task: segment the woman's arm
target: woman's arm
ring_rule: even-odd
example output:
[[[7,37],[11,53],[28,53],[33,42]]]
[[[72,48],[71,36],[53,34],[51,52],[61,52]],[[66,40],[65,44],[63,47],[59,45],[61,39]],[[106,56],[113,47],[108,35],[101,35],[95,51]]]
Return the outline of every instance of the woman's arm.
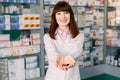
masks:
[[[81,55],[83,50],[84,36],[83,34],[80,34],[74,39],[73,40],[70,44],[71,44],[69,48],[68,46],[70,53],[67,55],[66,55],[64,60],[66,64],[70,64],[67,66],[65,66],[66,70],[74,66],[75,66],[76,62],[75,60]]]
[[[70,54],[75,60],[77,58],[82,54],[83,50],[84,37],[84,35],[82,33],[78,35],[74,40],[72,44],[74,45],[72,45],[73,49],[72,49]]]
[[[60,55],[60,54],[57,49],[54,43],[54,40],[50,38],[49,34],[45,34],[44,39],[45,49],[47,54],[48,60],[49,62],[53,64],[60,69],[63,70],[62,65],[63,63],[64,65],[64,56]]]
[[[59,54],[59,52],[57,50],[53,40],[50,38],[49,34],[45,34],[44,37],[45,50],[49,61],[53,63],[55,63],[55,60]]]

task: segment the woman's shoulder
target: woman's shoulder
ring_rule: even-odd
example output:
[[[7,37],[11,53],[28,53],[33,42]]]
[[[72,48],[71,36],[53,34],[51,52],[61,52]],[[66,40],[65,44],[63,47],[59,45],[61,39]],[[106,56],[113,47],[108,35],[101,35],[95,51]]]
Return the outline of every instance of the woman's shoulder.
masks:
[[[45,36],[43,37],[49,37],[49,34],[47,33],[43,35]]]
[[[83,33],[79,33],[73,40],[78,41],[84,41],[84,34]]]
[[[50,38],[49,34],[47,33],[45,34],[44,35],[44,40],[46,38]]]
[[[49,33],[45,33],[47,34],[44,34],[44,39],[50,40],[54,40],[50,37]]]
[[[78,34],[75,38],[84,38],[84,34],[82,32]]]
[[[73,39],[77,42],[82,42],[83,44],[84,40],[84,34],[82,33],[80,33]]]

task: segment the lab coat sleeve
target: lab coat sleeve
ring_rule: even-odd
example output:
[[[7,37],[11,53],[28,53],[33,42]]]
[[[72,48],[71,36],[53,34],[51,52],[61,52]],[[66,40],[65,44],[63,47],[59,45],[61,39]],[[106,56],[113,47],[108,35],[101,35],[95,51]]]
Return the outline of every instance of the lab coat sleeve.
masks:
[[[73,39],[73,49],[71,51],[70,55],[75,59],[77,59],[81,54],[82,56],[83,48],[84,38],[84,34],[82,33],[81,33]]]
[[[54,43],[54,40],[51,38],[50,38],[49,34],[45,34],[44,37],[45,50],[47,55],[47,57],[49,61],[50,62],[55,63],[55,60],[56,58],[59,54],[59,52],[58,52]]]

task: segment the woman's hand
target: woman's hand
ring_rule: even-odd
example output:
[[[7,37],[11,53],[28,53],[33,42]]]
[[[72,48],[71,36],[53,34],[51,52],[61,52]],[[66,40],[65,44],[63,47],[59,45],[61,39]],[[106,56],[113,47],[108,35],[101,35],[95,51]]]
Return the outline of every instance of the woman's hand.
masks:
[[[65,56],[65,57],[61,55],[58,55],[55,62],[55,66],[60,69],[63,70],[67,70],[72,67],[75,66],[75,61],[73,57],[68,55],[69,56]]]
[[[67,66],[63,66],[66,70],[76,65],[74,64],[76,63],[73,57],[69,55],[67,56],[65,56],[64,59],[64,64],[67,64]]]
[[[56,67],[62,70],[65,70],[63,68],[64,60],[64,56],[60,55],[59,54],[56,58],[55,65]]]

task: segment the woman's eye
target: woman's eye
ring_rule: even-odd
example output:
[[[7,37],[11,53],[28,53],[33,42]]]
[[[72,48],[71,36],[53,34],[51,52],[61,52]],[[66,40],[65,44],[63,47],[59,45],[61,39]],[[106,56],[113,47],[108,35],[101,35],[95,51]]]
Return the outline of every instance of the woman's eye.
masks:
[[[65,12],[57,12],[56,15],[68,14],[71,14],[67,11],[63,11]]]
[[[60,15],[62,13],[57,12],[59,13],[56,13],[56,15]]]
[[[64,12],[65,14],[69,14],[69,12]]]

